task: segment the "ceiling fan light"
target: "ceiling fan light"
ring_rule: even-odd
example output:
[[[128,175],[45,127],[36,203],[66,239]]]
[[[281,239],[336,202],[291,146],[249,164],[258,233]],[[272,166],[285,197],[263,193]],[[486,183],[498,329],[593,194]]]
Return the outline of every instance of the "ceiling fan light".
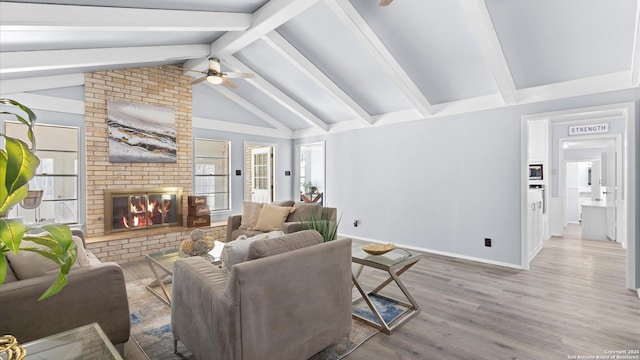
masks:
[[[222,77],[218,76],[208,76],[207,79],[207,81],[213,84],[218,85],[216,84],[221,84],[223,80]]]

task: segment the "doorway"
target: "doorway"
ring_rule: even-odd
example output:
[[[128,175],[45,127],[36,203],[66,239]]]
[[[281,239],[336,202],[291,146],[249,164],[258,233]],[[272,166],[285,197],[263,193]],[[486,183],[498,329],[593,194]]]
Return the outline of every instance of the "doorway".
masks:
[[[621,168],[622,158],[621,135],[607,135],[583,138],[560,138],[560,163],[563,164],[560,177],[563,193],[563,215],[557,213],[553,216],[564,216],[563,233],[569,223],[580,224],[582,239],[620,241],[625,249],[627,240],[623,237],[618,238],[617,233],[626,226],[623,206],[622,189],[622,179]]]
[[[605,218],[610,219],[609,224],[616,224],[611,234],[626,250],[626,288],[637,289],[640,285],[638,275],[639,259],[636,251],[640,246],[640,241],[636,236],[635,220],[637,208],[636,199],[636,168],[637,164],[636,143],[636,114],[635,102],[614,104],[522,116],[521,147],[521,263],[523,269],[529,270],[528,248],[529,242],[527,235],[530,225],[527,216],[527,198],[529,186],[530,126],[530,122],[544,120],[548,122],[549,140],[547,146],[549,167],[549,189],[548,194],[549,228],[551,236],[562,236],[566,217],[564,187],[566,164],[563,153],[564,142],[601,138],[616,138],[616,154],[610,150],[602,151],[609,155],[601,155],[600,160],[605,159],[605,168],[612,168],[615,179],[604,177],[605,192],[610,201],[616,202],[610,207],[615,210],[607,213]],[[607,125],[603,134],[595,133],[576,135],[570,131],[575,128],[583,128],[587,125]],[[618,160],[607,162],[612,157]]]
[[[249,201],[267,203],[273,202],[275,189],[274,166],[275,168],[275,146],[271,144],[247,143],[245,145],[245,193],[244,200]]]
[[[296,197],[305,202],[318,203],[326,206],[325,171],[326,167],[325,158],[325,142],[319,142],[317,143],[302,144],[296,146],[296,175],[298,180],[298,184]]]

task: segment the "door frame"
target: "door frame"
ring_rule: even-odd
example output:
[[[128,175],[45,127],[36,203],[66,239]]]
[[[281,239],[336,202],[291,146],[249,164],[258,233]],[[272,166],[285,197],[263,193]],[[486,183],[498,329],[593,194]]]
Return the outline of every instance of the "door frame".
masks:
[[[276,190],[278,185],[277,180],[277,158],[277,151],[278,149],[277,144],[264,142],[246,140],[243,144],[243,152],[244,166],[243,166],[245,173],[243,179],[243,199],[246,200],[247,198],[246,190],[247,188],[247,177],[253,174],[247,172],[247,163],[251,163],[252,159],[247,159],[247,146],[251,145],[254,146],[267,147],[271,147],[273,155],[271,179],[273,188],[272,193],[272,201],[275,201],[276,197]]]
[[[637,268],[639,267],[636,249],[640,248],[640,240],[636,235],[635,221],[636,217],[636,186],[637,182],[636,175],[637,160],[636,147],[636,132],[635,125],[636,119],[635,102],[628,102],[607,105],[528,115],[521,116],[521,249],[521,269],[529,270],[529,261],[527,257],[528,244],[526,235],[528,227],[527,210],[528,174],[528,120],[550,119],[550,125],[561,122],[580,122],[590,120],[606,120],[615,117],[623,117],[625,124],[624,131],[625,139],[623,146],[625,153],[625,162],[619,165],[624,169],[624,186],[622,190],[625,195],[626,224],[624,228],[627,246],[626,257],[626,288],[637,290],[640,286],[637,277]],[[559,164],[560,172],[563,166]]]

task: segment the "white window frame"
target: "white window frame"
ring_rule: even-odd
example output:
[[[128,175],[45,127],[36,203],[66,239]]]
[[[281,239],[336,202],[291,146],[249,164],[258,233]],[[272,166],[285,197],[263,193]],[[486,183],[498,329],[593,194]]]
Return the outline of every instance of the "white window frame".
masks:
[[[194,195],[207,195],[226,194],[227,198],[227,208],[215,208],[215,203],[209,203],[209,207],[210,213],[214,213],[227,212],[231,210],[231,178],[230,174],[231,158],[231,143],[229,140],[205,138],[194,138],[193,151],[194,156],[193,169],[193,191]],[[196,169],[197,165],[197,158],[202,158],[225,159],[227,162],[226,174],[219,174],[215,173],[211,174],[198,174]],[[196,190],[196,177],[212,177],[213,179],[221,177],[226,177],[227,182],[227,187],[226,192],[204,192]],[[200,141],[205,141],[226,143],[227,151],[227,156],[225,157],[208,154],[198,154],[196,150],[196,143]],[[215,185],[213,187],[215,190]]]

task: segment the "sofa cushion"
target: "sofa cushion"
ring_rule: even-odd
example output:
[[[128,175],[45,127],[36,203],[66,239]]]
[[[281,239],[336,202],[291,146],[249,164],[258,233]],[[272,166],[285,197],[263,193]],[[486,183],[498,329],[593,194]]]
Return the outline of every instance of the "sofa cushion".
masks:
[[[294,212],[289,215],[286,222],[302,222],[309,221],[312,215],[314,219],[319,220],[322,218],[322,213],[323,209],[322,205],[318,204],[312,204],[299,202],[294,205]]]
[[[8,283],[10,282],[17,281],[17,277],[16,277],[14,272],[11,266],[10,262],[8,262],[8,259],[4,254],[0,253],[0,257],[1,256],[5,257],[5,261],[6,261],[8,266],[6,268],[6,274],[4,283]]]
[[[248,238],[244,235],[242,235],[235,240],[224,244],[224,246],[221,255],[221,269],[226,272],[230,272],[233,265],[245,261],[248,253],[250,244],[254,241],[269,238],[279,237],[283,235],[283,232],[279,231],[275,231],[267,233],[262,233]]]
[[[15,273],[16,278],[20,280],[32,278],[44,275],[50,273],[58,272],[60,268],[55,262],[35,252],[21,250],[16,254],[9,252],[7,256]],[[77,236],[72,236],[78,250],[77,259],[72,268],[77,267],[90,265],[90,255],[85,249],[81,238]],[[44,250],[49,249],[46,247],[27,240],[24,240],[21,244],[21,248],[30,247],[40,248]]]
[[[264,204],[255,202],[247,201],[243,201],[243,212],[240,226],[239,228],[243,230],[255,230],[256,223],[260,214]]]
[[[317,231],[311,230],[306,230],[279,237],[260,240],[250,244],[247,256],[247,260],[251,260],[268,257],[274,255],[322,243],[324,238]]]
[[[271,231],[280,230],[283,224],[287,218],[294,208],[292,207],[283,207],[272,205],[265,205],[260,212],[257,222],[255,226],[255,230],[264,231]]]
[[[285,201],[273,202],[272,205],[284,207],[293,207],[295,203],[293,200],[283,200]]]

